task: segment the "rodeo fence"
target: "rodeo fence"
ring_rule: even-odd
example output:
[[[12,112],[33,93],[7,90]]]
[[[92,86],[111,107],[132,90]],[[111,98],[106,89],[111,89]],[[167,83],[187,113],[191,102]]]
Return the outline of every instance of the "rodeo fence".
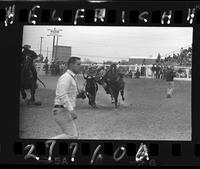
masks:
[[[133,76],[132,77],[133,79],[135,72],[136,74],[137,69],[139,69],[141,79],[142,78],[154,78],[155,74],[156,73],[152,71],[152,66],[154,65],[129,65],[129,71],[131,71]],[[192,69],[191,67],[175,66],[174,65],[174,70],[176,73],[175,81],[176,80],[191,80],[192,74]],[[124,64],[123,66],[125,66]]]
[[[135,74],[137,70],[139,70],[141,79],[142,78],[153,78],[155,77],[155,73],[152,70],[152,66],[154,65],[139,65],[135,64],[137,65],[120,65],[119,67],[125,75],[127,75],[131,72],[130,76],[127,77],[134,78],[135,76]],[[175,81],[176,80],[186,80],[190,81],[191,79],[192,73],[192,69],[191,67],[175,66],[174,65],[174,70],[176,73]],[[52,65],[48,64],[48,71],[46,71],[45,64],[46,63],[35,63],[36,69],[38,73],[38,75],[44,75],[51,74],[50,66]],[[82,64],[84,68],[86,68],[91,65],[89,64]],[[111,65],[106,65],[104,64],[104,66],[108,67]],[[99,66],[103,65],[103,64],[99,64]]]

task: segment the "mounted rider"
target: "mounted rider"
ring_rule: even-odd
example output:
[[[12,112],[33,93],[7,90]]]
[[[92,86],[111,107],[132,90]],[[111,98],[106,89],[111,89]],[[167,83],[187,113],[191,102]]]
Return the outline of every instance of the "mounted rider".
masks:
[[[87,77],[94,77],[92,78],[96,77],[97,69],[98,69],[98,65],[96,63],[92,63],[89,67],[87,73]]]
[[[36,105],[41,105],[41,103],[40,101],[36,102],[35,99],[35,91],[38,86],[37,81],[38,80],[45,88],[45,84],[37,77],[37,73],[36,69],[34,65],[34,59],[36,59],[38,57],[36,53],[34,51],[30,50],[31,46],[29,45],[25,45],[21,48],[23,48],[23,50],[21,54],[21,72],[20,85],[20,89],[22,96],[22,97],[26,102],[27,96],[25,90],[27,90],[29,89],[31,94],[31,98],[27,100],[27,103],[30,104],[30,103]]]
[[[24,66],[23,64],[25,59],[27,59],[27,57],[30,57],[31,59],[32,64],[31,62],[31,68],[30,68],[34,77],[37,77],[37,73],[36,69],[34,65],[34,60],[39,56],[32,50],[30,50],[31,46],[29,45],[25,45],[22,47],[23,49],[21,57],[21,64],[22,68]]]

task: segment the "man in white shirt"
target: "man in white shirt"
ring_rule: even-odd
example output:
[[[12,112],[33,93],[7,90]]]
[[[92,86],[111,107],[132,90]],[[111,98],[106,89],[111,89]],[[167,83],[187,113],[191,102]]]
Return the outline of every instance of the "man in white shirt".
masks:
[[[79,73],[81,69],[81,62],[80,58],[76,57],[70,57],[68,61],[68,69],[58,80],[57,86],[56,89],[56,96],[54,102],[53,115],[56,122],[59,125],[63,132],[63,134],[54,137],[51,139],[77,139],[78,137],[78,131],[76,125],[74,121],[77,117],[75,109],[76,104],[76,100],[78,92],[77,84],[75,79],[75,75]]]

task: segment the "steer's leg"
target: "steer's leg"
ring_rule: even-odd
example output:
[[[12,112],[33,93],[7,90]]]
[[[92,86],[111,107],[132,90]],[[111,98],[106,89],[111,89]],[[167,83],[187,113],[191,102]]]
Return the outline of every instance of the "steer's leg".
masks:
[[[96,92],[93,98],[93,102],[92,107],[95,108],[96,108],[96,101],[95,103],[96,96]]]

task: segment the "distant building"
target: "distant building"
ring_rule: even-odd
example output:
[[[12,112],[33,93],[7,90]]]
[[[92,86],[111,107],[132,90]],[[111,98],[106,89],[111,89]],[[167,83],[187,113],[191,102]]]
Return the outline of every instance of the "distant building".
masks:
[[[54,46],[54,57],[52,61],[56,61],[57,63],[57,61],[61,62],[65,62],[66,63],[71,56],[71,46]]]
[[[145,59],[145,64],[147,65],[151,65],[155,63],[156,61],[156,59],[143,58],[129,58],[129,64],[132,65],[136,65],[134,64],[141,65],[144,63],[144,59]]]

